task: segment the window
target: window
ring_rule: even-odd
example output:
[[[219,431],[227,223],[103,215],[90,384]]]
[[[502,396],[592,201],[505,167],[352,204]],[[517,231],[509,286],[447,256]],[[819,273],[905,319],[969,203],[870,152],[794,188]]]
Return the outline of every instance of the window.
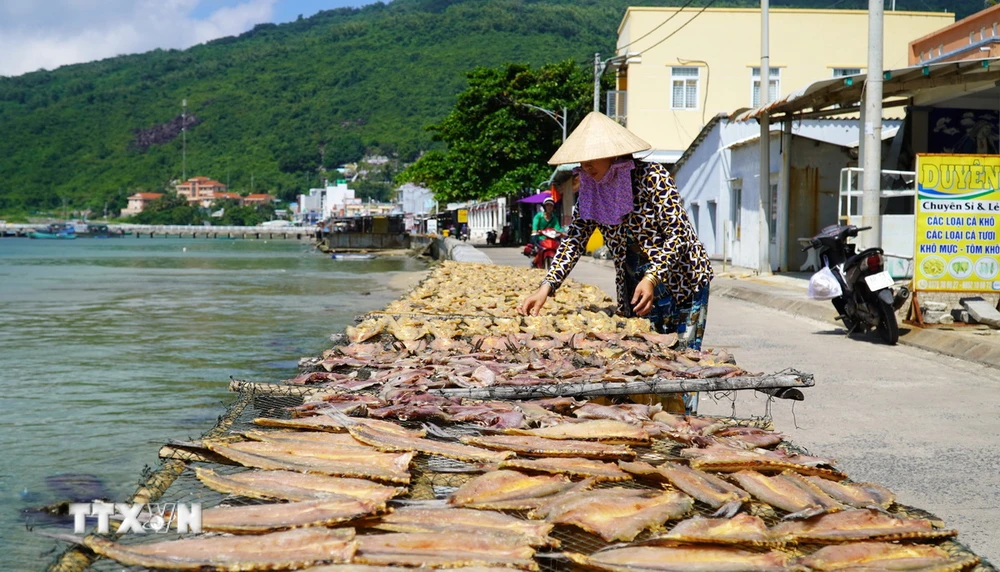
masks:
[[[980,31],[980,41],[985,40],[986,36],[986,28],[984,27],[982,27]]]
[[[698,94],[699,90],[700,67],[671,67],[672,88],[671,109],[697,109]]]
[[[776,101],[780,90],[780,78],[781,68],[773,67],[769,69],[770,79],[768,93],[768,98],[770,102]],[[751,106],[756,108],[761,105],[759,96],[760,88],[760,68],[755,66],[752,70],[752,89]]]
[[[861,74],[861,69],[859,68],[833,68],[833,77],[844,77]],[[923,55],[921,52],[921,60],[923,60]]]
[[[974,43],[975,39],[975,34],[974,32],[970,32],[969,35],[969,42],[970,44]]]
[[[742,190],[742,180],[731,181],[730,196],[730,219],[732,226],[732,234],[731,240],[739,241],[741,233]]]
[[[993,23],[992,26],[992,36],[997,36],[998,34],[998,25],[997,23]]]
[[[694,229],[696,234],[700,232],[699,225],[700,205],[693,201],[690,206],[690,211],[689,216]]]

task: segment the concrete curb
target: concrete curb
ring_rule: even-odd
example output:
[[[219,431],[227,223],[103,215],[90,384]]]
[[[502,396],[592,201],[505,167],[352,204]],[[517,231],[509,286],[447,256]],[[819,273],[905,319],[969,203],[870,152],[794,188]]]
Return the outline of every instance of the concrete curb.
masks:
[[[1000,368],[1000,343],[993,341],[981,341],[950,331],[942,331],[931,329],[920,329],[900,323],[901,329],[900,343],[909,346],[993,367]],[[762,284],[748,283],[730,279],[715,279],[712,285],[712,294],[719,295],[748,302],[794,315],[835,324],[841,324],[833,319],[836,315],[832,307],[828,311],[809,299],[797,300],[767,292],[769,287]]]
[[[492,260],[483,252],[470,243],[447,237],[442,240],[443,244],[441,251],[442,257],[450,260],[462,262],[491,264]]]

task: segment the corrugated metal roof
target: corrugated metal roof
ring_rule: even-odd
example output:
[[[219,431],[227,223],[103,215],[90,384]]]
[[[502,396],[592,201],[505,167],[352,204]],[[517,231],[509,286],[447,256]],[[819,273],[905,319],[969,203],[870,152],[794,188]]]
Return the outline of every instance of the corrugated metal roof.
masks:
[[[757,119],[766,113],[770,116],[796,114],[834,115],[855,112],[858,102],[862,101],[867,74],[827,79],[812,83],[769,104],[748,110],[738,110],[732,118],[736,121],[747,121]],[[1000,81],[1000,58],[979,59],[929,64],[884,71],[883,99],[907,98],[920,90],[979,82]],[[906,104],[904,99],[898,103],[893,101],[888,103]]]

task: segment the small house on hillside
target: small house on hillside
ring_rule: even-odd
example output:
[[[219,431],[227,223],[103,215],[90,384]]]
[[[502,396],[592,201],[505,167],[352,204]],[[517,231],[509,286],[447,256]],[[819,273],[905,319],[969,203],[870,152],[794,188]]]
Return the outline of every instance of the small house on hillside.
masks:
[[[246,205],[269,204],[275,201],[277,197],[264,193],[257,193],[255,194],[251,194],[243,198],[243,204]]]
[[[128,197],[128,206],[121,211],[121,216],[133,216],[143,211],[148,204],[163,197],[163,193],[138,192]]]
[[[214,198],[216,193],[225,193],[229,187],[219,182],[206,177],[199,176],[189,179],[185,182],[177,184],[175,188],[178,194],[185,197],[189,203],[196,203],[204,206],[208,206]]]

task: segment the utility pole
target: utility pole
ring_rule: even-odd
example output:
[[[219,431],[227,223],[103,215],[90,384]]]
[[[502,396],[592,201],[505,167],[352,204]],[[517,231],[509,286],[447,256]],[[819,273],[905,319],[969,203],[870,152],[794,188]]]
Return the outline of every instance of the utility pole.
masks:
[[[567,135],[567,107],[563,105],[562,112],[563,110],[561,123],[562,131],[562,142],[565,142]]]
[[[758,245],[759,251],[758,272],[763,276],[771,273],[770,257],[770,157],[769,116],[765,112],[759,117],[760,127],[759,211],[759,235]],[[769,0],[761,0],[761,53],[759,95],[760,105],[764,106],[770,103],[769,96],[770,77],[769,54]]]
[[[187,181],[186,172],[186,97],[182,101],[182,181]]]
[[[881,170],[882,156],[881,149],[883,82],[883,19],[884,13],[883,0],[869,0],[869,29],[868,70],[865,89],[864,118],[864,137],[865,143],[863,169],[862,226],[872,226],[871,230],[863,234],[862,243],[870,247],[881,245]]]
[[[593,107],[593,111],[599,111],[600,89],[600,81],[603,71],[599,53],[594,53],[594,84]]]

